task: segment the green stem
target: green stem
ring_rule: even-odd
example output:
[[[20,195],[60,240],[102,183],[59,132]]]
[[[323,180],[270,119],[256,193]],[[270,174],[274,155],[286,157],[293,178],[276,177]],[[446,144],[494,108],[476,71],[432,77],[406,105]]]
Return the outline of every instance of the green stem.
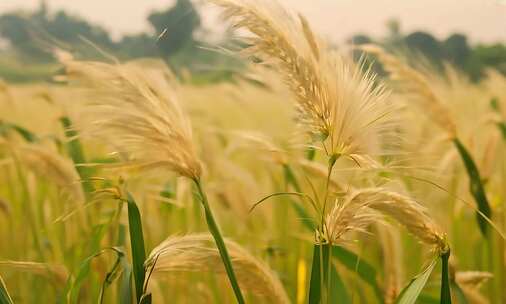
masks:
[[[326,267],[329,263],[331,252],[331,244],[315,244],[313,251],[313,259],[312,263],[310,283],[309,294],[309,304],[329,303],[330,297],[330,291],[328,288],[328,282],[330,281],[331,271],[330,273]]]
[[[217,246],[222,260],[227,274],[237,300],[238,304],[244,304],[245,302],[243,297],[237,280],[233,269],[231,261],[222,236],[220,232],[217,224],[215,220],[208,202],[207,196],[203,190],[202,185],[200,179],[194,179],[195,184],[198,192],[200,196],[203,207],[204,207],[205,215],[209,230],[213,237]]]
[[[440,303],[443,304],[451,304],[451,296],[450,287],[448,265],[449,258],[450,254],[450,250],[447,251],[447,252],[442,255],[441,254],[442,266],[441,287],[440,299]]]

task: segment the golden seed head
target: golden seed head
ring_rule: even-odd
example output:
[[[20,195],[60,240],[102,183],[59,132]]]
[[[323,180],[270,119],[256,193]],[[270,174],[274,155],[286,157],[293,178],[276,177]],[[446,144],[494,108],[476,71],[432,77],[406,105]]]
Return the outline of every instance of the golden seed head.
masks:
[[[171,73],[160,65],[153,66],[148,64],[141,65],[140,63],[112,64],[76,61],[66,56],[60,56],[62,62],[65,66],[69,80],[75,80],[87,90],[90,101],[88,109],[93,120],[88,126],[88,132],[101,138],[119,152],[128,155],[128,159],[123,161],[125,166],[143,169],[166,168],[184,176],[194,179],[199,179],[202,170],[200,162],[196,155],[192,139],[192,132],[190,122],[181,108],[175,90],[175,79]]]
[[[156,276],[163,273],[178,272],[198,272],[207,271],[224,274],[225,270],[221,260],[220,255],[210,234],[192,234],[184,236],[173,236],[168,238],[152,250],[145,264],[147,271]],[[252,292],[268,299],[273,303],[290,303],[289,299],[280,281],[268,266],[248,252],[238,244],[230,240],[224,240],[240,286],[242,290]]]

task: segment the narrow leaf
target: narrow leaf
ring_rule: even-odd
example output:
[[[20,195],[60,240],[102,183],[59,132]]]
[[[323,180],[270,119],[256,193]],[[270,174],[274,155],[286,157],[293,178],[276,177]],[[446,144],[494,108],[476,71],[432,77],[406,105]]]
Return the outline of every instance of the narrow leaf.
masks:
[[[305,208],[298,202],[292,199],[289,200],[291,204],[298,216],[301,220],[305,227],[312,231],[316,230],[316,224],[311,216],[307,212]],[[292,169],[288,164],[284,164],[283,167],[284,177],[286,184],[292,186],[296,192],[301,193],[302,190]]]
[[[313,231],[315,230],[317,225],[316,224],[313,219],[307,212],[305,208],[298,202],[292,199],[289,199],[290,202],[292,206],[297,214],[298,218],[302,221],[303,224],[308,230]]]
[[[131,304],[132,302],[132,268],[130,264],[124,258],[123,263],[123,272],[121,276],[119,287],[119,303],[126,303]]]
[[[356,272],[358,276],[372,287],[375,294],[377,298],[380,302],[383,302],[383,293],[376,279],[377,277],[377,273],[374,267],[351,251],[339,246],[332,246],[332,253],[333,257],[337,259],[342,265],[346,267],[349,271]]]
[[[5,135],[8,131],[12,130],[16,132],[28,142],[36,142],[39,138],[33,133],[27,129],[18,125],[12,123],[4,122],[0,120],[0,135]]]
[[[0,304],[13,304],[12,298],[10,296],[8,292],[5,284],[1,276],[0,277]]]
[[[106,275],[103,282],[100,290],[99,299],[99,303],[103,303],[104,296],[106,290],[122,272],[123,270],[123,261],[125,256],[124,252],[120,249],[116,247],[110,248],[115,252],[117,257],[116,258],[115,262],[108,273]]]
[[[145,294],[141,299],[140,304],[151,304],[152,302],[152,295],[150,294]]]
[[[439,299],[437,298],[435,298],[431,295],[426,294],[422,293],[423,294],[420,294],[416,302],[418,304],[439,304]]]
[[[320,304],[321,295],[322,287],[323,289],[322,282],[323,280],[321,270],[322,269],[320,261],[322,260],[320,253],[321,249],[320,246],[315,244],[313,251],[313,256],[311,272],[309,291],[309,304]]]
[[[122,271],[118,287],[119,303],[132,304],[132,297],[133,293],[132,286],[132,267],[128,260],[125,258],[121,260],[122,267],[121,265]],[[118,235],[117,246],[124,246],[126,243],[126,226],[123,224],[118,224]]]
[[[143,294],[143,287],[145,274],[144,264],[146,257],[140,212],[134,199],[130,193],[127,193],[128,212],[128,216],[130,237],[133,271],[137,303],[139,303]]]
[[[437,259],[434,259],[430,264],[423,272],[418,275],[403,289],[396,302],[398,304],[412,304],[416,303],[416,301],[422,290],[426,284],[434,268],[437,263]]]
[[[284,164],[283,167],[284,177],[287,184],[293,186],[293,187],[296,191],[297,192],[301,192],[301,188],[300,185],[297,180],[293,171],[289,165],[288,164]]]
[[[226,246],[218,226],[215,220],[208,201],[207,197],[202,187],[200,180],[194,180],[203,208],[204,208],[205,216],[209,231],[212,235],[219,252],[228,277],[238,303],[243,304],[245,303],[243,295],[234,272],[230,257],[227,250]]]
[[[83,189],[86,193],[90,193],[94,191],[93,186],[89,180],[91,176],[90,172],[90,168],[79,165],[86,163],[86,161],[81,143],[77,137],[78,135],[77,131],[73,129],[73,125],[71,121],[68,117],[64,116],[59,119],[61,123],[64,128],[65,135],[68,141],[66,148],[70,156],[73,161],[75,167],[80,176],[83,181]]]
[[[90,272],[91,259],[96,256],[97,252],[99,251],[100,243],[105,234],[107,230],[107,224],[101,224],[94,227],[88,250],[85,252],[92,253],[91,256],[86,257],[81,263],[78,269],[77,274],[74,279],[69,277],[69,279],[64,290],[64,295],[67,295],[67,299],[66,303],[72,303],[70,304],[78,303],[78,299],[81,286],[85,280],[88,276]]]
[[[316,149],[313,147],[308,147],[306,150],[306,159],[310,160],[314,160],[316,153]]]
[[[351,303],[350,299],[345,286],[332,262],[331,245],[325,244],[323,245],[314,245],[313,258],[311,273],[309,293],[309,303],[320,303],[322,296],[322,290],[328,296],[328,303],[343,303],[341,304]],[[323,277],[321,271],[323,269]]]
[[[474,199],[477,204],[478,210],[485,216],[490,219],[492,212],[489,205],[481,178],[477,167],[472,157],[466,148],[462,144],[459,139],[455,139],[454,142],[464,164],[469,178],[469,186],[470,192]],[[484,237],[487,233],[487,222],[481,215],[477,213],[476,215],[479,227],[481,232]]]
[[[343,282],[333,262],[330,271],[330,278],[329,303],[336,303],[345,304],[352,303],[351,299]]]

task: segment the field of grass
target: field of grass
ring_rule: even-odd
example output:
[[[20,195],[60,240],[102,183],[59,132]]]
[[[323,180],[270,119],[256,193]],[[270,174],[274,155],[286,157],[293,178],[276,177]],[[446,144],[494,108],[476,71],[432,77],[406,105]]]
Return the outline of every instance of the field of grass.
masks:
[[[101,62],[80,61],[64,51],[54,51],[61,64],[55,70],[66,70],[50,83],[15,85],[0,80],[0,303],[465,303],[506,303],[506,209],[506,77],[491,69],[480,83],[473,83],[449,64],[442,69],[408,63],[405,57],[368,44],[358,50],[381,66],[388,74],[382,79],[343,52],[334,51],[321,40],[302,16],[288,14],[273,4],[235,0],[215,0],[234,25],[246,31],[245,62],[253,56],[253,63],[232,81],[206,84],[199,81],[179,81],[161,62],[145,59],[121,64],[107,57]]]

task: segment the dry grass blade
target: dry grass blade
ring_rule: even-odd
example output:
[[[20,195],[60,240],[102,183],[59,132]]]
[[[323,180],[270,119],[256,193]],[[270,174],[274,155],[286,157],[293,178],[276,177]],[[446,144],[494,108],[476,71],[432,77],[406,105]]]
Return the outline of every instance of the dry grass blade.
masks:
[[[201,165],[196,155],[192,140],[192,132],[190,123],[180,106],[175,91],[175,79],[169,71],[160,65],[134,63],[122,64],[110,64],[95,62],[83,62],[74,60],[69,56],[64,54],[60,56],[61,62],[65,65],[68,79],[76,81],[88,90],[88,95],[91,101],[89,109],[93,122],[88,131],[103,138],[116,149],[130,156],[133,160],[126,163],[130,166],[145,169],[164,167],[174,171],[181,175],[194,179],[199,177],[201,173]]]
[[[245,40],[250,45],[244,53],[260,57],[266,63],[275,65],[296,99],[296,105],[299,115],[299,122],[315,139],[325,141],[328,154],[374,153],[378,148],[378,137],[388,130],[391,122],[389,114],[392,108],[386,101],[387,94],[384,88],[370,71],[363,72],[361,64],[357,65],[331,50],[317,38],[304,18],[296,18],[284,10],[274,1],[222,0],[210,0],[224,9],[224,16],[232,20],[235,27],[247,29],[254,36]]]
[[[197,272],[206,271],[224,274],[225,270],[221,261],[220,255],[214,244],[213,239],[210,234],[190,234],[192,235],[170,237],[152,250],[146,262],[146,267],[147,271],[151,271],[154,276],[164,273],[175,272]],[[267,299],[273,303],[289,303],[288,297],[281,283],[274,273],[262,262],[253,256],[238,244],[229,240],[225,241],[238,280],[242,290],[252,292]]]

